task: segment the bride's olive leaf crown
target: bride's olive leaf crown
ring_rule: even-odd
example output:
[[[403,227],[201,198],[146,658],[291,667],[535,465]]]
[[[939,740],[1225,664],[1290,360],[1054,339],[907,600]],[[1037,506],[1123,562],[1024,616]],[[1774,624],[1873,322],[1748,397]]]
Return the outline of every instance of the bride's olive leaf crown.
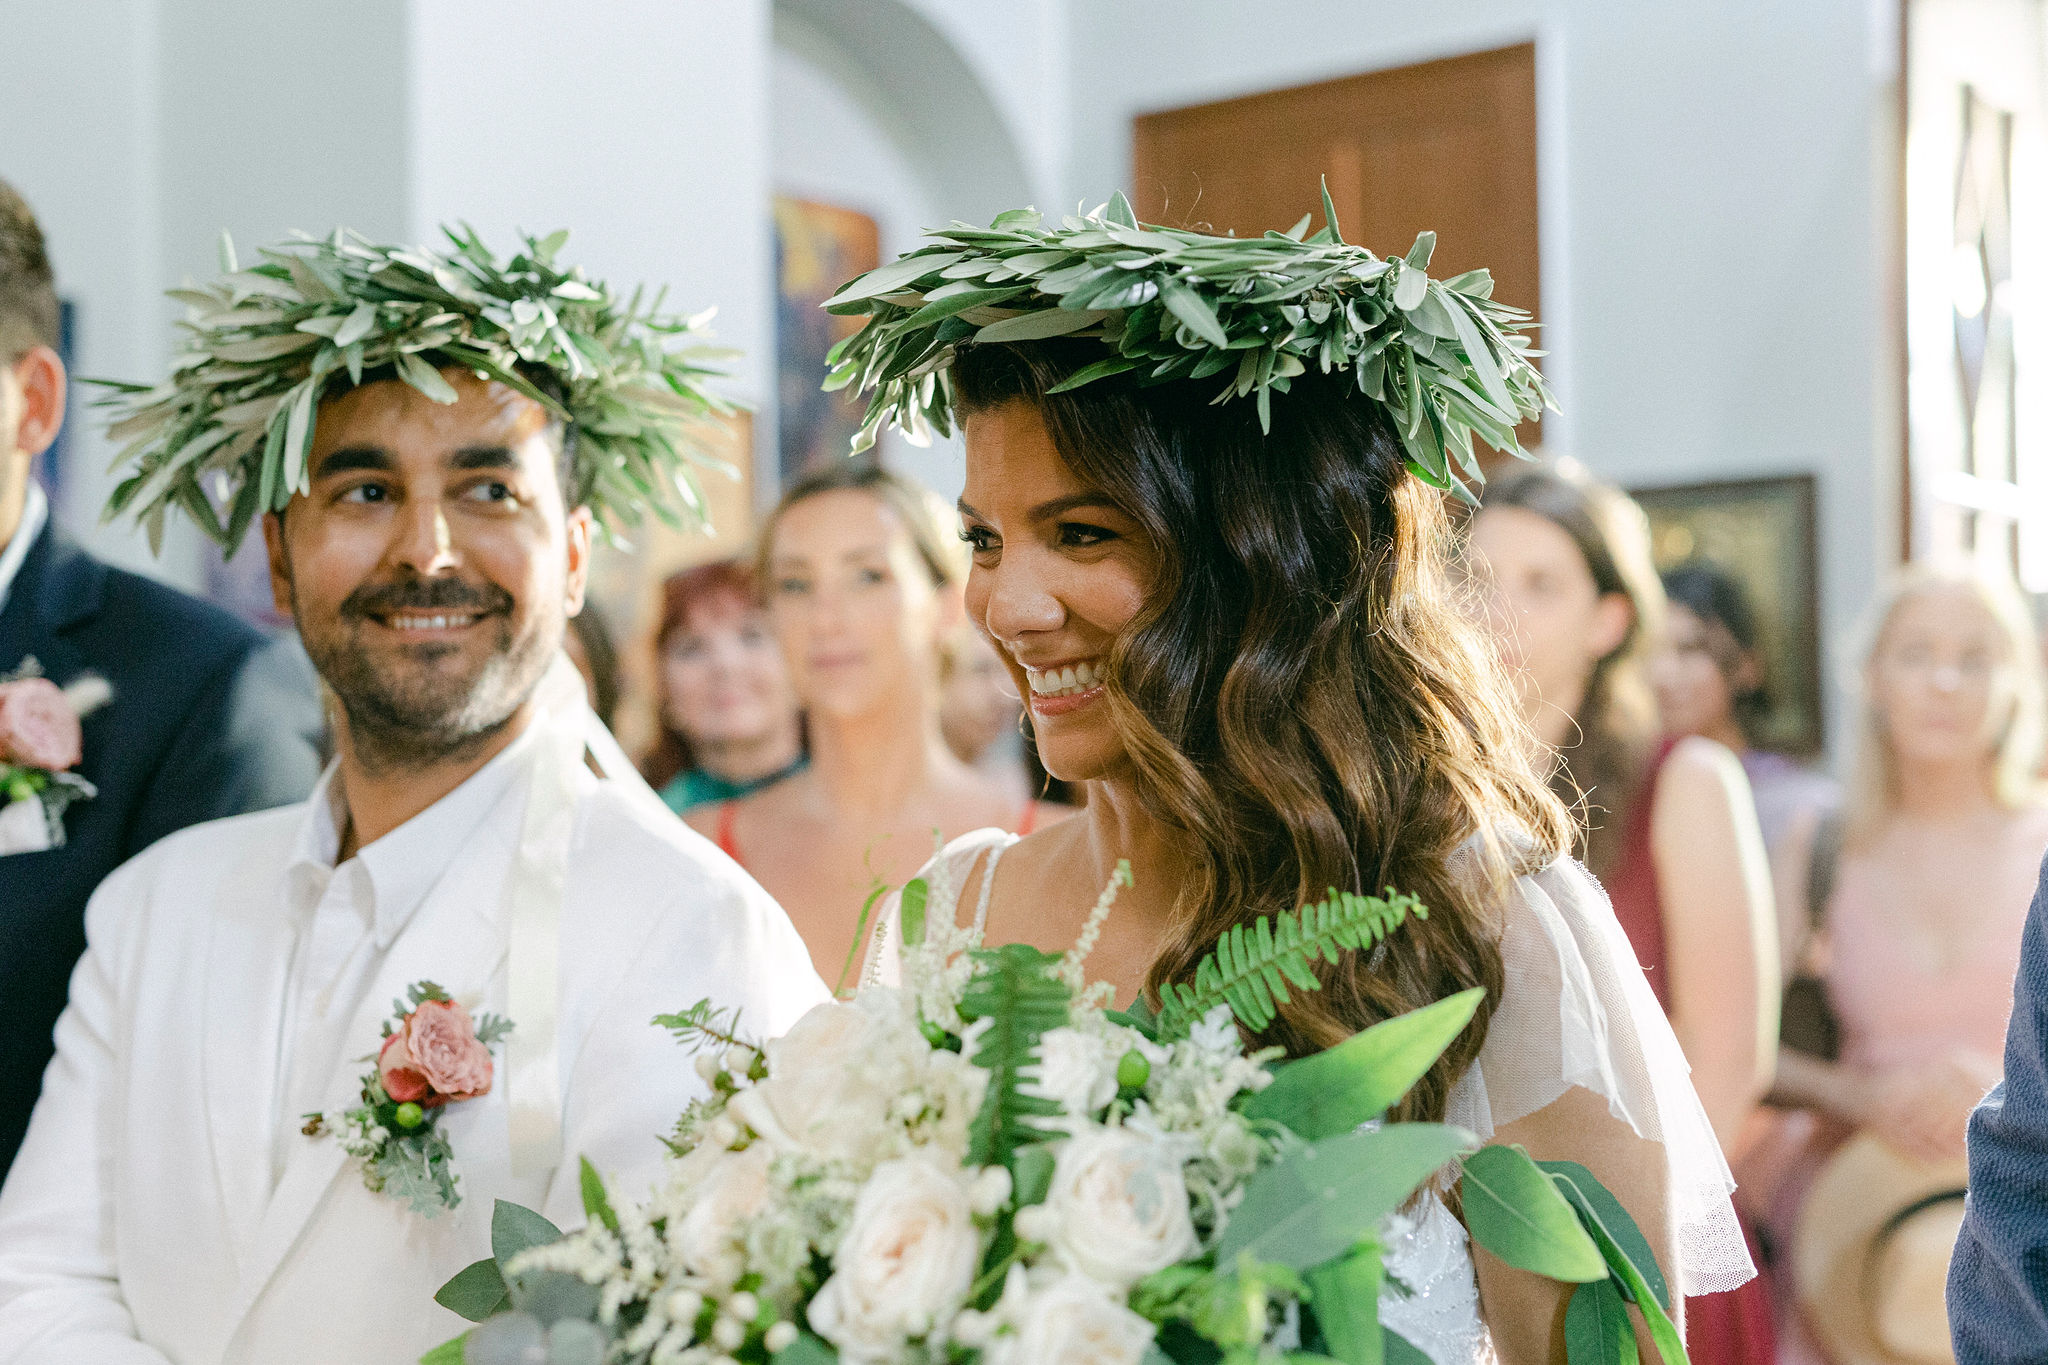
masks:
[[[1471,1022],[1484,993],[1478,987],[1369,1028],[1335,1048],[1295,1061],[1246,1042],[1298,991],[1320,990],[1316,967],[1374,947],[1427,910],[1412,897],[1344,895],[1237,928],[1155,1012],[1109,1010],[1110,988],[1085,982],[1081,964],[1128,873],[1121,868],[1066,955],[1015,944],[992,948],[924,907],[957,903],[941,862],[933,883],[911,882],[902,895],[903,982],[816,1007],[778,1040],[750,1039],[736,1014],[707,1002],[656,1020],[693,1051],[708,1092],[680,1117],[665,1177],[648,1203],[616,1206],[587,1160],[581,1170],[587,1227],[566,1235],[535,1212],[500,1201],[493,1218],[491,1253],[441,1287],[436,1300],[479,1325],[423,1356],[423,1365],[719,1365],[1411,1365],[1428,1357],[1380,1320],[1381,1293],[1408,1293],[1387,1261],[1387,1223],[1425,1189],[1458,1190],[1472,1240],[1513,1266],[1574,1285],[1564,1328],[1572,1365],[1637,1361],[1630,1306],[1638,1308],[1665,1365],[1685,1362],[1666,1283],[1634,1220],[1583,1166],[1532,1159],[1448,1124],[1396,1121],[1388,1114]]]
[[[1069,390],[1116,374],[1140,384],[1213,380],[1218,403],[1253,396],[1263,429],[1270,429],[1270,398],[1308,370],[1352,373],[1361,392],[1387,409],[1415,475],[1470,502],[1483,476],[1474,455],[1474,438],[1502,452],[1521,454],[1514,427],[1555,404],[1532,360],[1527,313],[1493,300],[1491,273],[1481,268],[1438,282],[1425,273],[1436,235],[1422,232],[1405,256],[1385,258],[1343,241],[1325,188],[1325,226],[1311,236],[1306,216],[1289,231],[1237,239],[1139,223],[1124,196],[1049,230],[1034,209],[1003,212],[986,229],[959,223],[926,234],[931,244],[852,280],[824,305],[830,312],[868,319],[832,351],[827,388],[873,392],[854,450],[869,448],[883,423],[894,425],[916,444],[952,432],[955,411],[949,369],[961,344],[1084,338],[1102,341],[1109,353],[1060,385]]]
[[[226,233],[221,240],[222,279],[168,293],[189,308],[171,378],[156,387],[100,379],[124,478],[113,493],[104,516],[134,515],[159,549],[167,512],[175,507],[231,553],[256,517],[309,490],[308,460],[318,404],[330,385],[386,369],[436,403],[456,401],[441,367],[459,367],[523,393],[565,424],[573,446],[571,502],[589,504],[605,532],[616,540],[650,508],[670,526],[707,524],[696,468],[727,469],[698,438],[701,423],[732,408],[703,384],[730,353],[697,344],[712,313],[677,317],[638,288],[627,298],[556,259],[568,233],[522,237],[521,249],[502,259],[466,226],[444,228],[448,250],[376,244],[342,228],[323,240],[301,236],[260,252],[261,262],[241,270]]]

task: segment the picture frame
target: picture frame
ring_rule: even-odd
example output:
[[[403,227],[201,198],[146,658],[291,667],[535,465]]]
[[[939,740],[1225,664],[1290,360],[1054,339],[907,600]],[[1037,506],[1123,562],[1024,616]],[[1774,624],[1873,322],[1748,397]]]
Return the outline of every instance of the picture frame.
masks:
[[[1817,480],[1813,474],[1794,475],[1652,487],[1630,490],[1649,520],[1655,564],[1660,573],[1703,559],[1731,573],[1742,583],[1757,618],[1758,652],[1763,665],[1768,705],[1751,736],[1756,746],[1798,757],[1815,757],[1824,749],[1823,654],[1818,595],[1817,530]]]

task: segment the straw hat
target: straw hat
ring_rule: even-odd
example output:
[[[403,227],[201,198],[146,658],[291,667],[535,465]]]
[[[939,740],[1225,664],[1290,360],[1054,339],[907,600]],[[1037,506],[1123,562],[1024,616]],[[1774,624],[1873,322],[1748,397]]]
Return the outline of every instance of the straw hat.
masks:
[[[1801,1209],[1792,1250],[1792,1270],[1797,1299],[1810,1330],[1837,1365],[1954,1365],[1944,1300],[1948,1263],[1961,1223],[1968,1166],[1961,1159],[1937,1165],[1921,1164],[1868,1134],[1849,1140],[1820,1170]]]

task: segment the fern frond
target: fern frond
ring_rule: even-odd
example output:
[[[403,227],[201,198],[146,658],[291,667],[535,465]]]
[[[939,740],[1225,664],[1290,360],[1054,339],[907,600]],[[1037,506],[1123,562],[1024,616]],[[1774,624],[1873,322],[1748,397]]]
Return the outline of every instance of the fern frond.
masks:
[[[979,1042],[972,1062],[990,1073],[984,1101],[971,1124],[968,1160],[972,1165],[1011,1164],[1018,1148],[1053,1135],[1034,1120],[1056,1116],[1061,1112],[1058,1102],[1020,1089],[1027,1070],[1037,1064],[1037,1046],[1042,1035],[1068,1021],[1071,989],[1057,974],[1061,959],[1024,944],[1009,944],[995,949],[974,949],[975,970],[958,1008],[964,1022],[990,1021]]]
[[[680,1013],[656,1015],[652,1022],[671,1031],[678,1043],[693,1052],[714,1046],[741,1046],[760,1052],[760,1045],[739,1032],[740,1009],[717,1007],[706,997]]]
[[[1192,984],[1169,983],[1163,988],[1159,1027],[1162,1040],[1184,1037],[1195,1022],[1219,1004],[1227,1004],[1241,1025],[1255,1033],[1267,1028],[1294,991],[1320,990],[1312,965],[1319,959],[1336,965],[1343,952],[1374,947],[1410,917],[1427,918],[1427,910],[1415,897],[1387,889],[1384,899],[1331,889],[1328,899],[1309,906],[1231,927],[1196,967]]]

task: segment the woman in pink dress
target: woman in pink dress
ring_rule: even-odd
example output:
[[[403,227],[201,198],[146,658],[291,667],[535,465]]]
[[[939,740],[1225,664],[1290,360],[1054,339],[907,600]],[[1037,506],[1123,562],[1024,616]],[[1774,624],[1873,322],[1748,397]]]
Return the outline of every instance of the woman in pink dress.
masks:
[[[2048,808],[2033,774],[2041,743],[2042,689],[2040,659],[2028,613],[2011,588],[1978,574],[1921,569],[1908,572],[1887,596],[1865,667],[1857,763],[1840,825],[1811,821],[1798,836],[1798,869],[1824,899],[1801,957],[1805,972],[1821,981],[1839,1033],[1838,1055],[1830,1060],[1787,1048],[1780,1055],[1772,1104],[1782,1110],[1771,1138],[1741,1164],[1748,1205],[1765,1210],[1776,1238],[1789,1240],[1805,1190],[1821,1162],[1851,1134],[1868,1131],[1910,1157],[1936,1164],[1962,1158],[1968,1113],[1998,1079],[2023,926],[2048,836]]]

